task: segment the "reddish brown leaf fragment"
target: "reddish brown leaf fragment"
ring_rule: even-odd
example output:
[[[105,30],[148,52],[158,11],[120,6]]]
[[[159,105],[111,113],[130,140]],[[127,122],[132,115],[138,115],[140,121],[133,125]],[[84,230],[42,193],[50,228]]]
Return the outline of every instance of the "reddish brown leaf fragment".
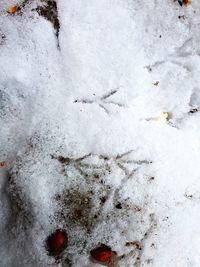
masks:
[[[187,6],[187,5],[191,4],[191,0],[183,0],[183,2],[182,0],[183,4]]]
[[[7,12],[12,15],[13,14],[14,14],[21,9],[20,8],[19,6],[10,6],[9,8],[8,6]]]
[[[90,254],[92,258],[100,263],[108,263],[112,261],[113,252],[112,252],[111,248],[103,244],[101,246],[94,249],[90,251]]]
[[[65,249],[67,245],[67,235],[65,231],[63,230],[57,229],[53,234],[48,237],[46,242],[47,246],[47,250],[48,250],[50,255],[57,255]]]
[[[0,161],[0,168],[3,168],[7,166],[5,161]]]

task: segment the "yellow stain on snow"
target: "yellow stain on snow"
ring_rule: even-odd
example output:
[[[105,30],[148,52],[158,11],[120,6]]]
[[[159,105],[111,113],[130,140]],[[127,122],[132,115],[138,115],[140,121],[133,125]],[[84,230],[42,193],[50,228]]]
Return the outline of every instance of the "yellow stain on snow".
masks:
[[[169,113],[168,112],[164,112],[163,111],[162,116],[165,120],[169,119]]]
[[[161,121],[167,121],[169,118],[169,113],[167,112],[162,112],[162,113],[159,118],[158,120]]]
[[[159,115],[161,116],[155,117],[151,117],[144,119],[147,121],[151,121],[164,122],[168,121],[170,117],[170,113],[165,111],[166,112],[163,112]]]

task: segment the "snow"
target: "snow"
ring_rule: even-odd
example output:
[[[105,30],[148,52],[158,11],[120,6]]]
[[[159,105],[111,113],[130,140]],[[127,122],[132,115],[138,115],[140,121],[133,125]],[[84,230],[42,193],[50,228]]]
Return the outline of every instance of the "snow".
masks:
[[[200,217],[200,116],[198,111],[200,103],[200,78],[199,45],[200,4],[195,0],[190,5],[181,7],[177,1],[145,0],[141,1],[127,0],[57,0],[57,10],[60,27],[58,38],[51,22],[36,12],[36,6],[46,5],[43,1],[28,1],[20,12],[10,16],[6,11],[9,6],[22,3],[14,0],[0,0],[0,162],[5,161],[7,166],[0,167],[0,267],[29,267],[56,266],[93,267],[102,265],[91,261],[89,251],[103,243],[111,247],[116,252],[114,266],[123,267],[133,266],[174,267],[199,267],[200,261],[199,243],[200,239],[199,221]],[[46,238],[58,228],[66,230],[68,237],[68,246],[58,260],[49,256],[46,247]],[[126,244],[137,240],[141,246],[141,250]]]

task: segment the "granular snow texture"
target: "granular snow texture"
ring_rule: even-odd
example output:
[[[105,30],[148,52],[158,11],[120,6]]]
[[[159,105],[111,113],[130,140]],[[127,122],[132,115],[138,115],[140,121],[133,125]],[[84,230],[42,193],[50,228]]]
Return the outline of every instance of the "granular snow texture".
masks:
[[[34,1],[0,0],[0,190],[0,267],[93,267],[102,266],[101,262],[92,260],[89,252],[103,244],[113,251],[112,261],[103,265],[111,267],[200,267],[200,164],[200,46],[200,1],[194,0],[186,5],[187,1],[161,0],[80,0]],[[67,245],[56,255],[49,254],[47,240],[59,228],[67,234]],[[13,14],[8,13],[7,9],[15,4],[20,8]]]

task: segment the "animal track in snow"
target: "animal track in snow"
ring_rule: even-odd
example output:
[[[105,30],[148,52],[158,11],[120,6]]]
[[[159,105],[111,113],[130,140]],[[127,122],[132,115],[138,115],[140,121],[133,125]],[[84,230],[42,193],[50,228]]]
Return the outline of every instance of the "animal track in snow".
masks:
[[[110,105],[114,105],[120,107],[124,107],[126,106],[122,103],[117,102],[113,100],[109,100],[110,98],[118,92],[119,88],[113,90],[106,94],[100,97],[96,97],[93,99],[84,98],[82,99],[77,99],[73,102],[75,103],[90,104],[96,104],[101,108],[108,114],[110,113],[110,112],[107,106]]]

